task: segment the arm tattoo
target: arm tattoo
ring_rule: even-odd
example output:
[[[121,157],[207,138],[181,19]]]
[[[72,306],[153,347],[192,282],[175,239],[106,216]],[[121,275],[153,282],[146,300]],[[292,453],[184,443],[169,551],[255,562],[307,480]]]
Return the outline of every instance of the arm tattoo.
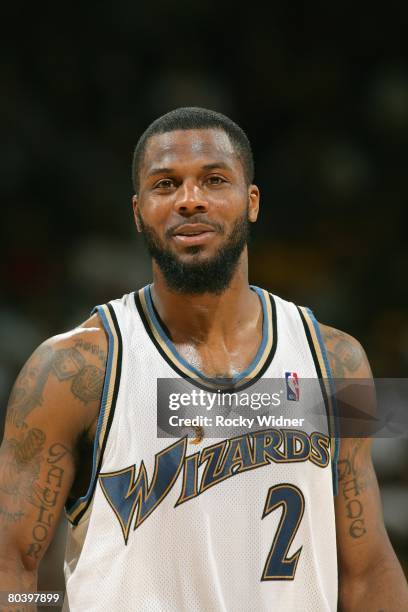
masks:
[[[104,372],[100,369],[92,365],[88,365],[83,368],[74,379],[72,382],[71,389],[74,395],[79,399],[85,403],[92,401],[96,401],[100,398],[102,391],[104,379]]]
[[[3,522],[7,524],[19,522],[23,517],[26,514],[20,510],[16,511],[10,511],[5,507],[1,505],[0,506],[0,522]]]
[[[371,470],[371,464],[365,461],[365,454],[361,460],[360,453],[364,440],[360,438],[349,439],[346,456],[341,458],[337,465],[339,485],[339,492],[344,502],[349,534],[353,539],[359,539],[367,534],[367,528],[364,513],[364,501],[361,494],[370,487],[374,480]],[[348,335],[333,328],[323,328],[322,332],[329,358],[332,371],[335,379],[342,379],[354,374],[358,371],[365,357],[364,352],[358,343]]]
[[[88,363],[85,358],[78,349],[73,347],[65,349],[54,350],[49,347],[40,347],[26,364],[18,377],[11,393],[7,416],[7,421],[19,428],[27,427],[25,419],[35,408],[42,405],[44,388],[51,374],[61,382],[70,380],[72,395],[86,404],[90,402],[99,400],[102,392],[105,373],[104,369]],[[92,353],[97,355],[99,360],[106,359],[106,353],[96,345],[82,342],[84,350],[88,350]],[[77,346],[82,346],[81,341],[77,341]]]
[[[5,494],[4,499],[8,501],[12,506],[0,506],[0,519],[6,523],[18,522],[25,514],[22,509],[24,501],[32,502],[36,487],[36,481],[39,475],[41,464],[43,460],[42,454],[46,437],[42,430],[32,428],[27,432],[22,440],[6,439],[3,444],[0,454],[0,490]]]
[[[23,426],[25,418],[33,409],[42,404],[43,398],[42,394],[46,382],[48,378],[51,367],[52,350],[47,347],[40,347],[23,368],[18,377],[11,393],[7,418],[9,422],[18,427]]]
[[[17,523],[24,517],[27,503],[35,508],[34,520],[31,535],[31,540],[27,547],[25,554],[34,559],[39,559],[44,551],[56,522],[55,518],[65,476],[67,457],[73,458],[73,454],[70,448],[59,442],[51,444],[45,454],[45,433],[38,429],[30,429],[21,442],[12,439],[6,440],[1,452],[0,461],[0,489],[6,495],[11,507],[0,506],[0,528],[5,528],[12,523]],[[40,466],[42,470],[42,477],[40,480]]]
[[[323,331],[323,338],[326,345],[328,354],[333,372],[334,378],[344,378],[348,372],[354,372],[358,370],[363,360],[363,353],[360,348],[353,343],[346,334],[338,330],[332,329]]]
[[[54,528],[57,505],[60,495],[66,469],[63,461],[67,454],[72,456],[71,450],[61,443],[55,443],[49,447],[45,464],[47,472],[45,481],[43,487],[37,486],[34,497],[29,501],[36,507],[36,520],[32,530],[31,541],[26,551],[26,555],[34,559],[38,559],[44,553],[44,547],[49,539],[51,530]]]
[[[104,371],[93,365],[87,365],[85,359],[76,348],[57,350],[53,362],[53,370],[59,380],[64,380],[71,379],[71,390],[73,395],[85,403],[92,401],[96,401],[100,398],[103,386],[104,376]]]
[[[354,439],[351,443],[346,457],[338,461],[338,475],[340,491],[345,503],[346,515],[349,520],[348,527],[349,535],[354,539],[358,539],[365,535],[367,531],[364,516],[364,507],[360,495],[364,491],[372,484],[372,478],[369,467],[358,465],[358,453],[363,443],[363,439]]]
[[[85,364],[85,360],[79,351],[74,348],[70,348],[66,349],[61,349],[55,352],[52,364],[52,367],[54,372],[60,381],[66,380],[74,377],[81,371]]]
[[[41,451],[43,450],[45,439],[45,433],[38,429],[30,429],[20,443],[14,439],[5,440],[0,455],[4,456],[0,463],[0,490],[10,495],[18,495],[22,486],[22,481],[27,479],[20,478],[22,473],[31,477],[29,479],[31,483],[38,475],[41,461]]]
[[[77,339],[75,343],[75,347],[80,348],[85,351],[92,353],[90,354],[96,355],[100,362],[105,365],[107,357],[106,352],[97,345],[92,343],[86,342],[81,339]]]

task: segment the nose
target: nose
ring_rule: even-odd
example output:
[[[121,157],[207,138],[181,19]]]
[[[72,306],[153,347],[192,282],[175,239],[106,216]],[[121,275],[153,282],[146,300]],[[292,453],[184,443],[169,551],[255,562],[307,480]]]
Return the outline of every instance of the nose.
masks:
[[[199,213],[204,213],[208,211],[208,201],[204,198],[200,187],[194,182],[187,182],[187,181],[181,185],[177,191],[177,195],[175,203],[175,209],[179,214],[187,217]]]

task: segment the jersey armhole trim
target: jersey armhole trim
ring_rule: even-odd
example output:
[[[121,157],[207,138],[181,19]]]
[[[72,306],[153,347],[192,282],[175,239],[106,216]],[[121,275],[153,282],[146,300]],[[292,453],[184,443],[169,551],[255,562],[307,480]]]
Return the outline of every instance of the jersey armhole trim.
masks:
[[[89,506],[95,490],[98,475],[100,470],[109,432],[113,419],[119,388],[122,363],[122,339],[118,322],[111,303],[94,307],[91,314],[98,313],[108,337],[108,353],[101,404],[93,448],[92,473],[90,482],[86,494],[70,504],[66,504],[66,516],[73,525],[77,525]]]
[[[338,480],[337,465],[340,447],[340,440],[338,435],[337,410],[334,385],[326,348],[324,344],[319,325],[313,313],[309,308],[301,307],[297,307],[304,327],[306,336],[311,352],[316,369],[317,375],[321,382],[321,388],[325,404],[328,421],[331,444],[331,460],[333,487],[334,494],[337,495],[338,489]]]

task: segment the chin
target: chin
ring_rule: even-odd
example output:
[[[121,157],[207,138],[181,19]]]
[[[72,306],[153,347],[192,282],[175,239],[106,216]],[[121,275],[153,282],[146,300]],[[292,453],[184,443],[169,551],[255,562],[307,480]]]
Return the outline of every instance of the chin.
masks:
[[[200,245],[194,245],[196,246],[187,247],[185,251],[187,255],[193,255],[204,256],[206,255],[205,248]]]
[[[211,253],[201,247],[196,246],[190,247],[181,255],[176,256],[180,263],[185,264],[204,263],[209,262],[216,258],[216,253]]]

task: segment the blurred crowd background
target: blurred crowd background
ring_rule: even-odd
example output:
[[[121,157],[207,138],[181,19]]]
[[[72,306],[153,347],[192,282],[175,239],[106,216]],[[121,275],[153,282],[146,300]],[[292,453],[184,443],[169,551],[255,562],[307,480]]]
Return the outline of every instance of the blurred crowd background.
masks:
[[[407,14],[402,1],[374,4],[272,2],[268,6],[157,1],[152,5],[128,1],[83,3],[78,8],[17,2],[3,6],[0,113],[2,124],[0,179],[4,216],[1,224],[0,365],[0,403],[2,415],[13,380],[32,350],[48,336],[66,330],[85,319],[93,306],[139,287],[150,279],[150,263],[135,232],[131,208],[131,156],[138,138],[152,120],[175,107],[193,105],[208,107],[227,114],[245,129],[252,143],[256,164],[256,181],[262,191],[262,215],[253,233],[250,260],[250,280],[285,298],[312,307],[320,321],[352,333],[364,344],[376,377],[406,377],[408,366],[408,297],[406,292],[408,199],[407,163],[408,129],[408,63]],[[380,480],[387,528],[405,569],[408,573],[408,453],[406,440],[375,440],[374,457]],[[42,571],[42,588],[59,584],[63,527]]]

